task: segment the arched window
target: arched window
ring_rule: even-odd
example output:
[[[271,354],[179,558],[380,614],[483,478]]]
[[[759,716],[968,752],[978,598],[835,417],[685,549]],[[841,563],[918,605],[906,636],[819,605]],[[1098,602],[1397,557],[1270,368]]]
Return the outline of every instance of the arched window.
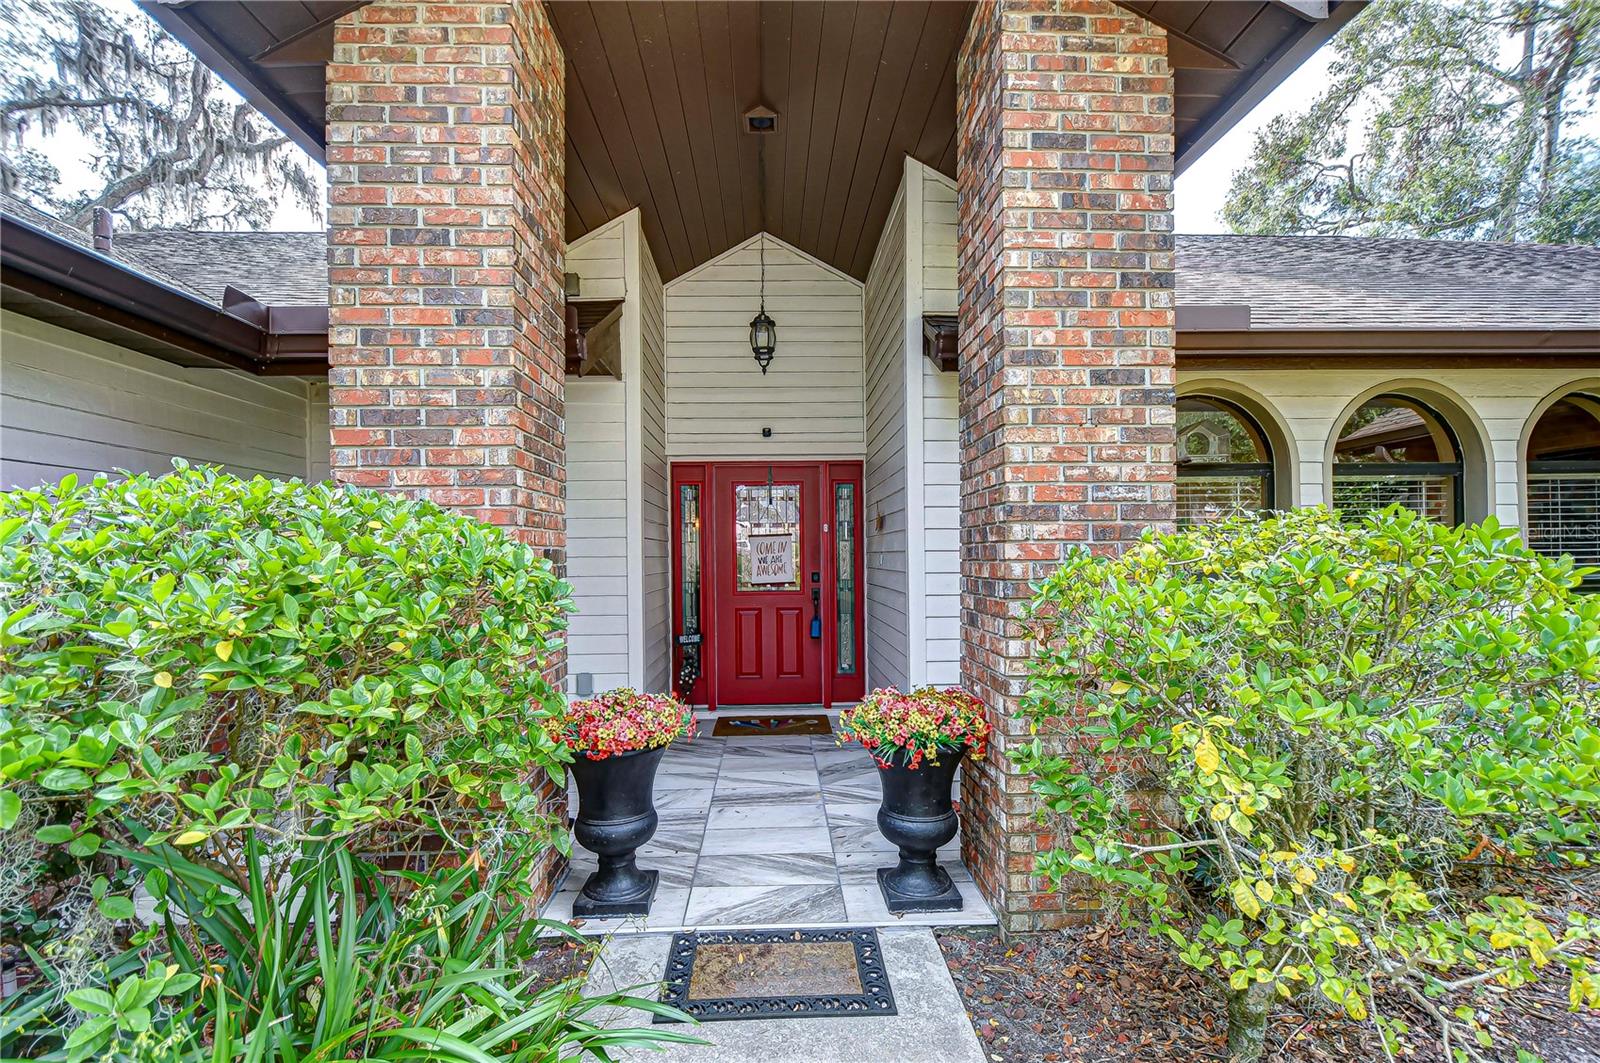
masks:
[[[1529,436],[1526,456],[1527,478],[1527,513],[1524,532],[1530,548],[1554,555],[1571,554],[1579,566],[1600,565],[1600,397],[1578,393],[1559,399],[1539,418]]]
[[[1271,507],[1273,498],[1273,458],[1267,437],[1253,418],[1231,402],[1207,396],[1179,397],[1177,404],[1177,523],[1181,526],[1206,524],[1240,513],[1254,514]]]
[[[1362,404],[1343,425],[1335,445],[1333,471],[1333,507],[1354,515],[1398,503],[1442,524],[1455,524],[1461,521],[1463,469],[1460,444],[1446,420],[1427,405],[1406,396],[1389,394],[1375,397]]]

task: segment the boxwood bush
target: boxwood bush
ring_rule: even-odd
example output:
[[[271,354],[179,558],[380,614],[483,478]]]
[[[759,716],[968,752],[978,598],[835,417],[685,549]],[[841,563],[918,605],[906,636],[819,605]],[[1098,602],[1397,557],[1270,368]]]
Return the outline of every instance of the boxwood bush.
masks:
[[[1600,597],[1576,595],[1572,562],[1537,556],[1494,522],[1452,530],[1396,508],[1352,522],[1318,509],[1151,538],[1116,559],[1078,557],[1038,587],[1033,619],[1041,648],[1024,708],[1042,736],[1016,754],[1071,846],[1043,855],[1040,870],[1055,880],[1085,874],[1197,968],[1215,972],[1228,983],[1230,1047],[1235,1059],[1257,1059],[1272,999],[1306,994],[1377,1026],[1391,1053],[1403,1051],[1410,1027],[1382,1001],[1402,1000],[1433,1024],[1451,1059],[1471,1058],[1494,1041],[1481,1012],[1508,988],[1557,970],[1567,976],[1572,1007],[1600,1007],[1592,925],[1584,912],[1544,909],[1532,878],[1569,877],[1589,864],[1600,829],[1600,725],[1596,713],[1600,658]]]
[[[445,831],[465,848],[507,831],[547,831],[534,784],[545,770],[561,778],[565,756],[538,723],[563,705],[546,672],[570,608],[568,588],[531,548],[464,516],[396,496],[259,478],[247,480],[178,463],[174,473],[0,493],[0,828],[85,859],[109,841],[145,847],[168,843],[197,857],[222,853],[247,828],[287,843],[314,835],[359,851],[402,844],[417,831]]]

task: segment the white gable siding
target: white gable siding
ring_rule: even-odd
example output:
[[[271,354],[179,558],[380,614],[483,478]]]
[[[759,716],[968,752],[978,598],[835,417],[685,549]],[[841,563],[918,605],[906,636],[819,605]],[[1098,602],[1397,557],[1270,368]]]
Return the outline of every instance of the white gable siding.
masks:
[[[301,380],[264,378],[226,370],[185,368],[16,313],[0,311],[0,488],[35,486],[75,473],[82,477],[119,470],[160,473],[170,470],[172,457],[220,465],[233,473],[288,478],[325,478],[329,461],[325,388],[319,407],[310,402],[311,385]]]
[[[960,493],[958,372],[942,372],[920,353],[922,404],[923,553],[924,557],[921,609],[925,620],[923,667],[917,681],[940,685],[958,684],[960,677]],[[955,184],[943,174],[908,159],[908,187],[921,189],[921,246],[910,251],[921,263],[921,313],[954,314],[958,308],[956,242],[957,213]]]
[[[922,269],[924,313],[955,314],[958,308],[957,262],[956,238],[957,226],[957,204],[955,183],[943,174],[910,159],[909,173],[919,179],[923,200],[923,225]]]
[[[564,260],[566,272],[579,274],[581,299],[624,299],[626,293],[625,232],[629,215],[624,215],[583,236],[567,249]]]
[[[762,234],[667,284],[665,298],[667,345],[667,448],[672,458],[861,458],[865,444],[863,407],[862,285],[768,235]],[[777,355],[764,377],[749,350],[748,325],[760,307],[760,247],[765,248],[766,308],[777,324]],[[762,436],[764,426],[773,430],[770,439]]]
[[[641,313],[640,371],[637,375],[641,431],[641,467],[644,605],[643,632],[645,642],[643,684],[648,691],[663,692],[671,689],[669,553],[670,535],[669,469],[666,446],[666,367],[665,296],[660,274],[641,232],[639,301]]]
[[[960,494],[958,373],[941,371],[926,358],[920,358],[923,393],[923,513],[925,652],[925,672],[920,681],[937,685],[956,685],[960,678]]]
[[[628,532],[627,505],[626,403],[623,382],[609,377],[568,378],[566,386],[568,576],[576,611],[569,630],[568,677],[573,690],[579,674],[590,673],[595,692],[628,685],[628,576],[625,563]]]
[[[911,674],[910,634],[908,621],[909,549],[908,458],[906,380],[906,264],[905,245],[906,215],[903,195],[896,198],[869,271],[866,287],[865,341],[867,445],[865,463],[866,609],[868,686],[905,686]]]
[[[639,210],[633,210],[580,240],[567,251],[566,268],[581,275],[581,298],[623,298],[621,312],[590,336],[591,347],[615,349],[622,378],[595,376],[567,380],[568,540],[569,578],[577,611],[569,636],[568,689],[576,689],[585,672],[597,692],[627,685],[659,692],[670,688],[666,426],[665,309],[661,277],[642,234]]]
[[[629,453],[626,381],[605,375],[566,378],[567,508],[568,575],[575,609],[568,635],[568,689],[577,691],[586,679],[595,693],[630,684]],[[628,214],[585,236],[566,250],[565,269],[579,275],[582,299],[626,299],[626,236]],[[629,304],[625,302],[622,312],[588,336],[592,349],[617,348],[616,363],[626,371]]]

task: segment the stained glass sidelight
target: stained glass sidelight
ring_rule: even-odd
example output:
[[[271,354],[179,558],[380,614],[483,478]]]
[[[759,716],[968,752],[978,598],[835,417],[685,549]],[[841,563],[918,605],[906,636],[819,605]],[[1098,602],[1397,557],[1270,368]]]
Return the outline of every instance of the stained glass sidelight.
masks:
[[[680,554],[682,631],[679,638],[680,652],[678,690],[686,695],[692,690],[702,671],[701,650],[701,539],[700,486],[696,484],[682,484],[679,489]]]
[[[857,665],[857,653],[855,565],[855,484],[838,482],[835,487],[836,638],[837,674],[854,675]]]

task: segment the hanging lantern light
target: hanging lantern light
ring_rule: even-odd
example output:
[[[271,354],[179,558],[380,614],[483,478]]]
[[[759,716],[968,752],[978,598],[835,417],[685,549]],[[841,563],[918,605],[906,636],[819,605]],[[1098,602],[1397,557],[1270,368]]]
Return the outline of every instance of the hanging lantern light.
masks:
[[[765,375],[775,355],[776,343],[776,322],[765,312],[764,299],[764,247],[765,237],[761,236],[759,245],[761,258],[760,289],[760,310],[750,324],[750,347],[763,375]]]
[[[765,375],[774,357],[776,345],[776,326],[774,320],[765,312],[764,306],[750,324],[750,341],[752,352],[764,375]]]

